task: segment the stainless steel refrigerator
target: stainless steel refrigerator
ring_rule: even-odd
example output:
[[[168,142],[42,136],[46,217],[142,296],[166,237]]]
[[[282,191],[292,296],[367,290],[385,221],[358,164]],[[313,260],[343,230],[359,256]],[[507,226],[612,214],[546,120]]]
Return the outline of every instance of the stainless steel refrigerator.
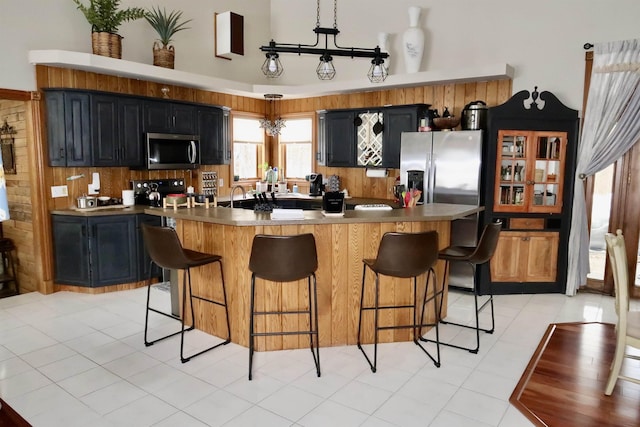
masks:
[[[416,188],[422,191],[421,203],[446,203],[478,206],[485,204],[481,187],[483,179],[483,136],[481,130],[469,131],[403,132],[401,136],[400,183],[407,189]],[[477,244],[482,221],[481,214],[479,213],[452,222],[451,235],[451,245],[473,246]],[[453,262],[450,267],[449,278],[449,286],[464,288],[473,288],[473,269],[466,263]]]

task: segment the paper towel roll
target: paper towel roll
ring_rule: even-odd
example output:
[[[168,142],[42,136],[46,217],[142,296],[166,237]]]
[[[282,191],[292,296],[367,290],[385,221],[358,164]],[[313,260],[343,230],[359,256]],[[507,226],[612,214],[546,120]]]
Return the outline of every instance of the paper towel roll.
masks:
[[[377,169],[367,168],[366,171],[366,175],[367,177],[378,178],[383,178],[387,177],[387,170],[385,169]]]
[[[133,206],[135,203],[134,195],[134,191],[132,190],[122,190],[122,201],[123,205],[128,206]]]

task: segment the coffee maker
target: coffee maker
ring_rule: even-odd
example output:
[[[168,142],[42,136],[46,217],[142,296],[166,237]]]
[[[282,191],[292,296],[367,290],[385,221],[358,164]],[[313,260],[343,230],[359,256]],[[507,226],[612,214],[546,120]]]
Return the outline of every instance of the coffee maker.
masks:
[[[323,179],[322,174],[310,174],[309,177],[310,186],[310,190],[309,195],[312,196],[320,196],[322,195],[323,185]]]

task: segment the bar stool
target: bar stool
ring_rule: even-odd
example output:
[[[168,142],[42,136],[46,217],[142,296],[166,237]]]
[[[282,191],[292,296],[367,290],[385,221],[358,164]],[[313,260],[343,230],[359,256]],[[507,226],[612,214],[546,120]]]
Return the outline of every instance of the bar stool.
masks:
[[[256,235],[253,240],[249,264],[249,269],[252,273],[251,282],[249,349],[249,370],[248,379],[252,380],[252,366],[255,342],[255,337],[281,335],[309,335],[309,342],[318,378],[321,374],[319,349],[317,288],[315,272],[318,266],[315,239],[311,233],[285,236],[275,235]],[[256,311],[255,304],[255,298],[256,278],[274,282],[293,282],[307,278],[308,306],[297,310],[273,311]],[[309,330],[273,332],[255,332],[254,320],[256,316],[283,315],[302,314],[309,316]],[[316,342],[314,347],[314,337]]]
[[[16,247],[12,239],[8,238],[0,238],[0,254],[2,261],[2,272],[0,275],[0,284],[2,284],[2,289],[0,292],[0,297],[10,296],[19,294],[19,286],[16,266],[15,265],[15,260],[13,254],[16,249]],[[13,283],[13,288],[8,287],[10,283]]]
[[[436,367],[440,367],[439,333],[437,317],[434,323],[424,323],[424,313],[427,303],[432,299],[434,306],[434,316],[439,313],[437,305],[437,295],[443,292],[438,290],[434,267],[438,257],[438,235],[436,231],[412,233],[388,232],[384,234],[380,242],[376,259],[363,259],[363,269],[358,331],[357,346],[361,350],[371,369],[375,373],[377,369],[377,354],[378,334],[380,330],[408,328],[413,328],[414,332],[413,342],[434,362]],[[413,278],[413,305],[379,305],[380,290],[379,275],[401,278]],[[379,311],[387,309],[413,309],[413,323],[408,325],[379,326]],[[372,362],[361,345],[362,317],[363,311],[374,310],[374,351]],[[436,359],[418,342],[424,326],[434,326],[436,331]],[[365,281],[367,266],[375,273],[375,293],[373,306],[364,306]],[[425,288],[421,311],[420,321],[418,321],[416,309],[417,305],[417,277],[426,273]],[[432,296],[428,298],[429,282],[433,283],[434,291]]]
[[[149,269],[150,273],[148,278],[144,337],[145,346],[150,346],[157,342],[176,335],[181,334],[180,349],[180,357],[183,364],[192,358],[230,342],[231,335],[223,270],[220,255],[214,255],[183,248],[174,229],[169,227],[159,227],[141,223],[144,242],[151,259],[150,267],[155,264],[164,269],[183,270],[182,291],[182,313],[181,317],[150,307],[151,276],[153,268]],[[224,307],[227,327],[227,337],[224,341],[206,349],[186,357],[184,355],[184,332],[195,329],[194,299],[200,300]],[[223,296],[222,302],[202,297],[192,293],[190,269],[212,263],[219,262]],[[151,341],[147,339],[149,311],[181,321],[181,330]],[[185,329],[185,323],[187,295],[188,290],[191,309],[191,326]]]
[[[496,221],[485,226],[477,246],[473,247],[466,247],[453,245],[444,249],[439,252],[438,258],[445,261],[445,273],[443,277],[443,287],[445,286],[449,264],[451,261],[465,262],[469,264],[473,271],[474,282],[472,291],[474,295],[475,309],[475,325],[469,325],[440,320],[441,324],[449,324],[475,330],[476,334],[476,348],[465,347],[443,342],[440,344],[452,347],[467,350],[472,353],[477,354],[480,346],[480,331],[492,334],[495,328],[493,297],[491,284],[489,284],[489,298],[478,308],[478,298],[479,290],[476,282],[477,278],[476,272],[477,266],[490,261],[494,254],[496,249],[502,224],[502,221]],[[490,305],[491,313],[491,327],[487,329],[480,328],[479,323],[479,314],[488,304]],[[421,338],[424,341],[430,341],[429,339]],[[441,302],[440,310],[443,308]]]

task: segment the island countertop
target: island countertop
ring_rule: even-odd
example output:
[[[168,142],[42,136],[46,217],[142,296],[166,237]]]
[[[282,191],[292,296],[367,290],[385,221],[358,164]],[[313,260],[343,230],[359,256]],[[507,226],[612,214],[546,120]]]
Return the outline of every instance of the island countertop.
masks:
[[[152,215],[170,217],[177,219],[236,226],[287,225],[311,225],[334,224],[374,223],[412,222],[435,221],[452,221],[482,211],[483,207],[469,205],[447,204],[434,203],[417,206],[412,208],[385,210],[346,210],[343,215],[333,215],[325,216],[322,211],[312,210],[303,210],[304,219],[271,220],[271,213],[259,212],[245,209],[216,207],[205,208],[201,206],[193,208],[145,208],[144,213]]]

